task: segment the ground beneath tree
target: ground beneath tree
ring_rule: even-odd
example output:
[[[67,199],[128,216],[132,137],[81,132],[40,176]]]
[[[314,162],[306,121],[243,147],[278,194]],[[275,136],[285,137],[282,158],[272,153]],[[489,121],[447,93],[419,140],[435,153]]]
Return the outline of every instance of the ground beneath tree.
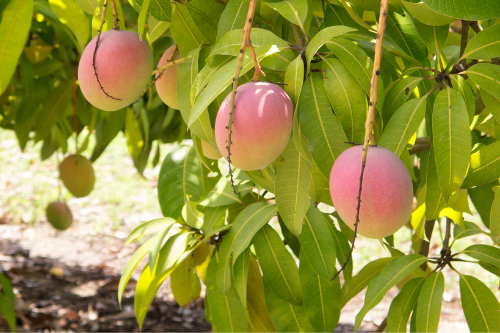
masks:
[[[125,294],[121,310],[116,297],[119,277],[126,263],[138,245],[123,245],[130,230],[140,223],[161,216],[156,196],[156,187],[159,167],[147,168],[144,177],[138,176],[128,155],[125,138],[120,135],[94,165],[97,178],[96,187],[88,198],[75,198],[63,193],[73,213],[74,225],[65,232],[57,232],[46,222],[44,212],[46,205],[57,197],[57,160],[55,156],[43,162],[39,160],[39,147],[28,147],[24,153],[20,153],[14,134],[0,130],[0,264],[0,270],[12,280],[16,293],[16,312],[18,316],[18,331],[71,331],[75,332],[102,331],[139,331],[133,310],[133,297],[138,273],[134,274]],[[175,302],[167,279],[150,307],[142,331],[210,331],[210,325],[204,320],[203,297],[188,309],[179,307]],[[439,330],[443,332],[468,332],[460,302],[457,276],[445,271],[447,282]],[[390,255],[376,240],[370,240],[360,237],[353,255],[356,273],[369,261]],[[374,331],[387,314],[392,298],[397,295],[397,289],[392,289],[380,304],[367,314],[360,331]],[[363,306],[364,296],[364,291],[344,307],[337,331],[352,332],[355,316]],[[403,230],[395,235],[396,247],[406,252],[410,252],[409,232]],[[9,330],[4,319],[0,318],[0,332]],[[169,148],[162,146],[162,158]],[[434,247],[430,251],[437,254],[440,248]],[[490,285],[498,284],[498,279],[494,278]]]

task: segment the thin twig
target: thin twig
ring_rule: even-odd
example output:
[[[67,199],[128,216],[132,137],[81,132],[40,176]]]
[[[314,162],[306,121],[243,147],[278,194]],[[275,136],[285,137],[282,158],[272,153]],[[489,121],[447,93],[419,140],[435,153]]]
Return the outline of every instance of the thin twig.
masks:
[[[449,246],[449,242],[451,235],[451,219],[447,217],[446,220],[445,236],[443,242],[443,246],[441,250],[441,258],[443,259],[449,257],[451,253]]]
[[[376,43],[375,44],[375,52],[371,83],[369,108],[365,124],[365,134],[363,144],[363,151],[358,195],[357,200],[358,200],[356,212],[356,218],[354,226],[354,235],[350,250],[345,262],[341,268],[332,279],[334,279],[344,270],[352,255],[356,238],[360,212],[362,184],[364,172],[366,164],[368,148],[373,129],[375,114],[375,107],[378,99],[377,96],[378,81],[380,74],[380,64],[382,56],[382,47],[387,18],[388,12],[387,14],[389,0],[381,0],[381,10],[379,20]]]
[[[257,0],[250,0],[249,7],[243,31],[243,39],[238,58],[237,66],[233,80],[233,85],[231,93],[230,102],[230,106],[227,129],[228,130],[227,145],[226,147],[227,151],[227,158],[229,166],[229,170],[231,185],[235,194],[237,193],[234,183],[233,174],[231,164],[231,156],[230,147],[232,143],[231,139],[233,120],[233,114],[235,107],[235,99],[238,83],[238,81],[242,67],[246,47],[251,44],[250,37],[252,25],[253,20],[257,3]],[[254,65],[257,61],[258,64],[254,51],[252,57],[254,60]],[[258,68],[256,66],[256,72],[260,69],[260,65]],[[251,48],[250,51],[252,53],[253,48]]]
[[[141,94],[132,104],[133,105],[137,103],[148,91],[155,83],[158,79],[160,79],[164,71],[168,68],[181,63],[186,59],[184,58],[174,60],[175,55],[178,49],[177,45],[176,45],[172,54],[165,65],[159,68],[158,68],[152,72],[152,76],[158,73],[148,85]]]
[[[73,97],[73,115],[74,119],[75,145],[75,155],[78,155],[78,139],[77,141],[78,136],[78,132],[77,113],[77,87],[76,83],[77,79],[77,64],[73,64],[73,80],[72,85],[73,91],[72,89]]]
[[[98,30],[97,29],[98,33],[96,41],[95,48],[93,56],[93,63],[92,63],[97,81],[101,89],[106,96],[112,99],[117,100],[122,100],[120,99],[112,96],[107,93],[101,83],[99,79],[99,77],[97,73],[96,62],[96,56],[103,26],[104,25],[106,16],[107,0],[104,0],[101,19],[100,26]]]
[[[386,329],[387,325],[387,317],[386,317],[377,328],[375,332],[382,332]]]
[[[470,23],[470,21],[462,20],[461,42],[460,55],[460,57],[456,64],[453,67],[453,73],[462,72],[466,70],[467,68],[467,64],[466,59],[462,59],[468,40],[468,35]]]
[[[435,224],[435,220],[426,220],[424,226],[424,233],[428,240],[422,239],[420,240],[419,249],[419,254],[425,257],[427,257],[429,253],[430,243],[431,238],[432,236],[432,232]],[[426,271],[428,266],[426,261],[419,267],[424,271]]]
[[[115,0],[110,0],[113,16],[113,30],[119,30],[119,23],[118,25],[119,20],[117,11],[115,3]]]

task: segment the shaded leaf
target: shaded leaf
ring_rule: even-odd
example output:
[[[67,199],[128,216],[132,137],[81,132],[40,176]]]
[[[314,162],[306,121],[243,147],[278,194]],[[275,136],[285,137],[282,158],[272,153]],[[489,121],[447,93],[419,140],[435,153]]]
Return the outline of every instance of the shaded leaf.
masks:
[[[416,304],[423,285],[426,280],[423,278],[415,278],[405,284],[398,295],[393,300],[390,306],[387,318],[387,332],[407,332],[407,326],[410,315]]]
[[[430,276],[426,278],[418,297],[418,302],[416,308],[416,327],[418,332],[437,332],[440,318],[441,316],[441,308],[445,284],[444,276],[441,272],[430,275]]]

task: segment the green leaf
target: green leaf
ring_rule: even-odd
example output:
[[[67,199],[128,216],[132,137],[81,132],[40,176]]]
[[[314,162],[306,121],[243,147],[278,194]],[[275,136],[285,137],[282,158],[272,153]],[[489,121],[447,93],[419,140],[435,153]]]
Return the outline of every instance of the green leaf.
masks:
[[[214,255],[208,267],[208,277],[206,295],[210,309],[210,311],[213,321],[213,329],[217,332],[248,332],[248,324],[245,313],[245,310],[242,304],[233,288],[230,289],[225,293],[220,290],[217,281],[217,256]]]
[[[498,300],[489,288],[480,280],[472,276],[460,274],[460,289],[462,305],[463,309],[469,328],[471,332],[496,332],[500,331],[500,319],[499,315],[500,309],[500,304]]]
[[[150,271],[151,269],[152,273],[155,269],[155,266],[158,259],[159,253],[162,246],[165,238],[168,234],[172,226],[173,225],[169,225],[155,235],[154,240],[151,246],[149,258]]]
[[[275,192],[275,188],[276,176],[271,166],[267,167],[267,168],[260,170],[249,171],[245,171],[246,175],[259,186],[263,188],[269,192],[273,193]]]
[[[174,224],[176,221],[170,218],[158,218],[160,219],[155,219],[141,224],[133,229],[130,233],[125,243],[125,245],[129,244],[138,238],[151,233],[156,233]]]
[[[144,29],[146,24],[146,20],[148,16],[149,7],[150,3],[151,0],[144,0],[142,4],[141,10],[138,19],[138,30],[139,38],[142,42],[142,38],[144,33]]]
[[[492,203],[494,199],[495,193],[493,190],[494,186],[498,186],[498,181],[494,181],[485,185],[473,188],[467,190],[469,194],[471,200],[480,216],[481,219],[484,225],[489,228],[490,224],[490,214]]]
[[[484,90],[498,99],[500,99],[500,66],[492,64],[481,63],[473,66],[464,72],[466,74],[478,85]]]
[[[346,237],[339,231],[335,227],[332,222],[328,221],[328,226],[330,227],[333,238],[335,243],[337,258],[339,265],[343,265],[346,261],[348,255],[350,251],[350,245]],[[342,272],[344,278],[344,282],[343,293],[345,293],[349,287],[351,281],[352,275],[353,265],[352,260],[349,260],[345,268]]]
[[[238,257],[250,244],[252,239],[259,229],[268,223],[272,217],[276,214],[277,210],[275,206],[271,206],[263,202],[259,202],[250,205],[241,211],[237,216],[230,231],[224,238],[219,251],[219,263],[217,266],[217,282],[220,288],[223,292],[227,292],[230,288],[231,284],[230,267],[230,258],[232,253],[234,263]]]
[[[367,104],[367,99],[363,90],[349,70],[340,60],[332,58],[327,58],[323,60],[323,77],[325,89],[331,104],[336,115],[340,121],[349,142],[362,142],[364,135],[364,124],[366,116]]]
[[[435,26],[430,26],[425,24],[418,21],[414,21],[415,26],[422,40],[427,47],[431,52],[435,54],[439,54],[443,48],[446,42],[449,32],[449,24],[445,25]]]
[[[247,289],[247,298],[246,302],[251,324],[255,332],[277,332],[275,325],[274,325],[267,307],[264,291],[264,286],[259,264],[252,255],[250,258],[250,266],[248,274]]]
[[[284,89],[291,99],[295,106],[297,104],[302,89],[304,76],[304,63],[301,57],[299,56],[289,64],[286,70],[285,75],[284,82],[285,84]]]
[[[189,256],[173,270],[170,276],[170,286],[175,299],[180,306],[188,306],[201,295],[201,285],[200,280],[193,265],[193,257]]]
[[[35,126],[36,130],[35,141],[41,140],[47,137],[51,131],[53,126],[59,121],[68,107],[71,97],[71,91],[72,85],[67,82],[61,82],[59,86],[50,92],[50,93],[43,102],[43,106],[36,119]]]
[[[16,332],[16,316],[13,304],[11,303],[7,297],[0,293],[0,314],[5,317],[9,326],[9,327],[12,332]]]
[[[302,247],[300,258],[300,264],[299,271],[300,281],[302,288],[302,292],[304,296],[304,304],[305,312],[316,332],[333,332],[338,323],[340,316],[340,279],[330,280],[330,278],[325,279],[318,275],[310,264],[309,257],[304,255],[304,247]]]
[[[473,258],[481,261],[495,266],[498,268],[500,265],[500,249],[492,246],[480,244],[476,244],[468,247],[463,251],[461,253],[465,254]]]
[[[11,0],[1,14],[2,18],[0,24],[0,94],[2,94],[6,89],[16,68],[18,60],[23,50],[27,36],[31,26],[33,9],[33,0]]]
[[[380,302],[388,291],[395,285],[408,275],[413,272],[413,270],[419,266],[428,259],[418,254],[410,254],[396,259],[383,268],[378,275],[370,281],[367,290],[363,307],[356,316],[354,331],[360,327],[361,323],[367,312]]]
[[[217,33],[217,41],[227,32],[231,30],[238,29],[243,29],[245,22],[249,6],[249,0],[229,0],[226,5],[221,15],[218,26]]]
[[[460,92],[466,104],[469,117],[469,123],[472,123],[475,115],[475,97],[473,92],[468,82],[461,76],[451,76],[450,78],[453,84],[453,88]]]
[[[307,16],[309,8],[307,0],[286,0],[278,2],[263,2],[268,6],[272,8],[282,15],[285,19],[294,24],[298,25],[302,31],[305,31],[304,26]]]
[[[199,201],[203,194],[203,184],[201,166],[193,146],[180,145],[174,147],[167,155],[163,161],[159,176],[158,185],[158,196],[161,209],[164,216],[176,219],[181,216],[182,208],[186,201],[186,196],[193,201]]]
[[[368,263],[361,269],[357,275],[352,278],[349,284],[344,285],[341,291],[341,297],[342,301],[341,305],[342,309],[351,299],[362,291],[378,273],[392,261],[395,259],[392,256],[387,258],[380,258]]]
[[[250,251],[247,247],[243,252],[234,262],[233,268],[234,282],[234,288],[240,300],[247,310],[247,286],[249,269]]]
[[[308,68],[311,61],[316,52],[328,41],[333,39],[335,37],[351,32],[356,31],[356,29],[345,26],[331,26],[321,30],[312,38],[307,46],[305,53],[308,66]]]
[[[411,76],[402,79],[396,82],[391,86],[387,87],[389,90],[386,96],[384,104],[384,109],[382,115],[383,120],[384,124],[387,124],[396,111],[406,102],[413,92],[416,87],[422,80],[420,77],[411,77]]]
[[[477,20],[484,20],[500,16],[500,4],[495,0],[454,0],[451,4],[449,0],[423,0],[423,2],[433,10],[441,14],[458,18],[464,20],[468,20],[472,21]]]
[[[299,102],[298,107],[300,126],[309,143],[309,148],[316,164],[326,178],[329,179],[331,168],[335,160],[344,150],[348,148],[347,139],[340,123],[336,116],[332,113],[330,105],[321,77],[312,74],[309,79],[304,83]]]
[[[385,127],[379,142],[379,146],[386,148],[394,152],[397,156],[401,155],[407,144],[415,133],[424,118],[426,109],[426,98],[422,97],[423,98],[412,99],[401,106],[390,119],[388,123]]]
[[[432,121],[433,137],[433,145],[435,156],[436,165],[440,188],[445,200],[455,191],[460,188],[465,178],[469,164],[471,151],[471,137],[469,127],[468,115],[466,105],[461,95],[454,89],[448,88],[440,92],[435,101],[434,105]]]
[[[118,291],[118,300],[121,308],[121,303],[124,291],[134,271],[139,264],[145,256],[149,251],[154,242],[154,238],[152,238],[138,248],[130,258],[125,267],[122,274],[119,282]]]
[[[330,195],[329,188],[328,180],[321,172],[317,166],[313,165],[311,168],[311,179],[309,189],[309,195],[313,203],[318,203],[322,202],[328,205],[333,206]]]
[[[387,23],[386,32],[409,58],[410,61],[415,61],[420,64],[425,66],[430,67],[430,63],[426,46],[421,41],[420,36],[416,28],[410,15],[406,13],[400,14],[396,12],[389,12],[387,16]]]
[[[153,15],[152,15],[148,17],[149,41],[150,45],[160,37],[168,30],[170,26],[170,22],[161,21],[156,19]]]
[[[423,278],[415,278],[406,283],[401,290],[401,291],[393,300],[389,309],[387,320],[387,332],[407,332],[407,326],[410,315],[416,304],[423,285],[426,280]]]
[[[100,156],[105,149],[109,144],[118,134],[123,128],[125,124],[128,107],[117,111],[111,112],[106,112],[107,117],[97,124],[96,129],[96,145],[92,154],[91,159],[92,162],[96,161]]]
[[[491,237],[495,245],[500,245],[500,191],[497,190],[492,204],[490,216],[490,223],[489,227],[491,231]]]
[[[426,278],[418,297],[418,302],[416,308],[416,327],[418,332],[437,332],[440,318],[441,316],[441,308],[445,284],[444,275],[440,272],[436,274],[433,274]]]
[[[136,117],[133,110],[130,108],[128,108],[126,117],[125,126],[125,134],[127,141],[128,150],[131,156],[134,160],[138,159],[141,153],[145,143],[139,122]]]
[[[470,167],[466,177],[462,185],[462,188],[468,188],[478,186],[489,183],[499,178],[500,178],[500,142],[497,141],[480,149],[470,156]]]
[[[313,332],[314,330],[306,315],[304,306],[296,305],[285,301],[275,294],[275,288],[272,288],[272,284],[267,281],[264,274],[264,284],[265,298],[268,309],[274,324],[278,332]]]
[[[458,225],[455,225],[453,231],[453,236],[455,240],[479,234],[483,234],[485,233],[477,224],[472,222],[464,221],[465,230],[461,229]]]
[[[205,209],[204,215],[204,219],[202,228],[204,234],[210,234],[218,226],[224,224],[224,220],[228,206],[218,206],[216,207],[209,207]]]
[[[188,122],[192,110],[191,95],[192,86],[195,82],[198,75],[198,65],[200,50],[202,49],[198,48],[190,52],[184,61],[179,66],[177,69],[177,93],[180,111],[184,122]],[[212,144],[215,144],[214,135],[214,131],[211,125],[208,110],[204,109],[197,120],[191,124],[190,129],[196,136],[205,141]]]
[[[263,273],[264,279],[275,295],[287,302],[298,305],[302,304],[302,295],[299,277],[299,272],[295,262],[292,256],[285,247],[281,239],[275,230],[267,224],[255,234],[253,242],[261,268]],[[272,318],[273,312],[272,307],[268,305]],[[274,319],[273,321],[277,326],[278,324]],[[277,327],[280,332],[281,330],[279,327]]]
[[[328,222],[320,211],[311,204],[304,220],[304,228],[299,238],[301,245],[301,254],[302,258],[306,258],[309,264],[316,274],[328,281],[333,278],[336,272],[335,263],[336,265],[336,250],[332,235],[327,224]]]
[[[193,201],[187,201],[183,207],[182,212],[182,217],[185,223],[190,227],[198,230],[202,228],[204,214],[197,209],[197,207],[198,203]]]
[[[427,220],[434,220],[439,218],[439,212],[443,209],[445,205],[445,201],[440,189],[434,154],[434,150],[431,150],[428,161],[426,177],[427,190],[426,195],[425,202],[426,208],[425,215]]]
[[[90,22],[81,8],[72,0],[49,0],[49,5],[52,10],[57,16],[60,21],[69,28],[76,38],[78,42],[77,47],[80,53],[82,53],[87,43],[90,36]]]
[[[485,29],[474,36],[468,43],[461,58],[462,59],[486,59],[498,57],[500,53],[500,25],[494,25]]]
[[[232,83],[232,79],[234,78],[234,73],[237,63],[237,59],[234,59],[222,67],[207,85],[198,97],[191,110],[189,118],[188,126],[191,126],[200,116],[207,107]],[[240,73],[240,77],[245,74],[254,67],[253,62],[249,53],[247,52],[244,57]],[[256,56],[259,61],[272,53],[270,51],[273,46],[265,47],[255,48]]]
[[[216,41],[218,22],[223,9],[223,5],[217,2],[209,2],[202,0],[196,0],[188,3],[183,2],[179,3],[173,3],[171,21],[171,29],[172,35],[178,45],[181,55],[185,56],[192,50],[197,48],[204,44],[214,44]]]
[[[226,177],[221,177],[215,186],[207,195],[204,200],[200,202],[200,205],[208,207],[212,207],[223,206],[232,204],[236,202],[241,202],[238,195],[234,194],[233,189],[230,183]]]
[[[308,191],[311,175],[311,165],[299,152],[296,148],[293,140],[290,140],[287,146],[281,155],[280,163],[277,170],[275,192],[276,202],[280,215],[288,229],[297,236],[301,233],[303,219],[310,205],[308,195]]]
[[[325,44],[345,66],[351,73],[368,96],[370,95],[370,89],[371,77],[373,70],[373,61],[363,50],[363,49],[351,41],[343,38],[336,38],[325,43]],[[381,77],[379,77],[377,96],[378,100],[376,106],[376,110],[382,111],[385,101],[384,84]]]
[[[448,25],[453,22],[457,20],[456,18],[444,15],[442,15],[431,9],[424,3],[420,2],[418,3],[409,1],[401,0],[402,3],[411,15],[417,20],[427,26],[441,26]],[[418,29],[419,24],[415,23]]]
[[[14,304],[15,300],[15,295],[13,290],[12,285],[8,278],[4,275],[0,273],[0,286],[2,287],[1,291],[12,304]]]
[[[87,13],[94,16],[95,15],[97,16],[100,12],[100,6],[97,0],[75,0],[75,1],[82,10]]]

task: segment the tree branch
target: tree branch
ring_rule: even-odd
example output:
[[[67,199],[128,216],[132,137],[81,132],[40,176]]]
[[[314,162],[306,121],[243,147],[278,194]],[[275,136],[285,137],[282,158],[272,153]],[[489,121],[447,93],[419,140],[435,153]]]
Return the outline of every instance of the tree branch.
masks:
[[[110,0],[113,16],[113,30],[119,30],[119,26],[118,22],[119,22],[118,14],[116,9],[115,0]]]
[[[466,70],[467,68],[467,64],[466,59],[462,59],[463,54],[468,42],[468,35],[470,23],[470,21],[462,20],[461,42],[460,55],[459,61],[454,65],[453,70],[454,73],[462,72]]]
[[[350,250],[345,262],[339,271],[335,275],[332,280],[336,278],[345,268],[351,257],[357,235],[357,229],[359,222],[361,199],[362,184],[367,157],[369,143],[372,136],[375,114],[375,108],[378,99],[377,96],[378,81],[380,74],[380,64],[382,56],[382,50],[383,40],[386,26],[387,14],[389,0],[381,0],[381,9],[379,17],[379,21],[377,35],[375,46],[375,52],[371,83],[370,92],[370,99],[368,112],[365,124],[365,132],[363,144],[363,150],[358,196],[357,201],[356,218],[354,226],[354,235]]]
[[[233,80],[233,85],[230,97],[230,106],[227,129],[228,130],[227,143],[226,150],[227,148],[227,158],[229,165],[229,169],[230,179],[234,194],[237,194],[234,182],[231,164],[231,156],[230,147],[232,142],[231,139],[233,119],[233,114],[235,107],[235,99],[238,81],[242,67],[246,46],[249,46],[254,64],[257,64],[255,71],[260,73],[260,67],[256,58],[255,53],[251,44],[250,37],[253,20],[257,3],[257,0],[250,0],[249,7],[243,31],[243,39],[238,58],[236,71]]]
[[[435,220],[426,220],[425,223],[424,227],[424,231],[425,235],[429,241],[422,239],[420,241],[419,250],[419,254],[425,257],[427,257],[429,253],[430,243],[435,223]],[[420,268],[424,271],[426,271],[427,267],[427,261],[420,266]]]

